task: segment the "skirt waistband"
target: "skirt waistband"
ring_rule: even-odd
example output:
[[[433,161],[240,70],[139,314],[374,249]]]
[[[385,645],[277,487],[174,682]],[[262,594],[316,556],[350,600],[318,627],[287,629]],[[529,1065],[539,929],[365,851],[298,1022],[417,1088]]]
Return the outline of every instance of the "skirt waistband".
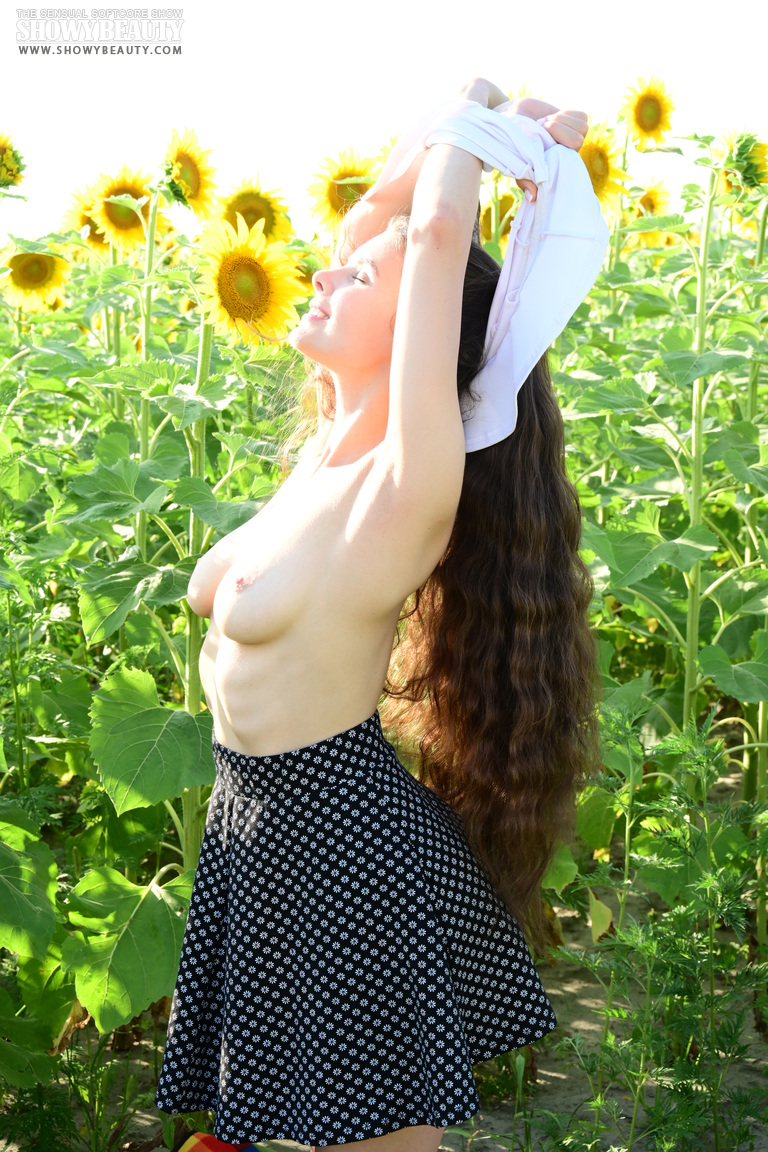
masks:
[[[213,753],[218,782],[228,794],[260,799],[276,793],[300,795],[335,786],[352,777],[368,764],[380,762],[388,746],[382,731],[378,707],[370,717],[346,730],[304,747],[271,755],[248,755],[223,745],[212,735]]]

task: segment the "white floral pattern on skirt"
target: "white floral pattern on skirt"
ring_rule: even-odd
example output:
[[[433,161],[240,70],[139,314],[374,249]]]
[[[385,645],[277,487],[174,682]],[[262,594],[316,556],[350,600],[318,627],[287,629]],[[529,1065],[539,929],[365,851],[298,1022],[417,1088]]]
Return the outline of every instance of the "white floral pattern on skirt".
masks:
[[[470,1119],[480,1108],[472,1066],[543,1037],[558,1023],[519,928],[494,891],[469,846],[459,813],[408,772],[383,736],[379,711],[343,733],[300,749],[271,756],[246,756],[212,740],[216,773],[190,905],[155,1103],[169,1113],[212,1109],[215,1113],[214,1136],[229,1143],[281,1139],[321,1146],[371,1138],[419,1123],[440,1127]]]

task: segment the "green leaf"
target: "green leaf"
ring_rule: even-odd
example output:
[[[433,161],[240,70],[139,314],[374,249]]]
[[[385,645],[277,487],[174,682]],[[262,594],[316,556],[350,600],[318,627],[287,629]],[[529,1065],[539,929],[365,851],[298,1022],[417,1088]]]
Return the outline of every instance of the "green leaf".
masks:
[[[660,231],[682,234],[690,230],[691,225],[685,221],[681,214],[670,214],[661,216],[642,216],[623,226],[620,230],[625,233]]]
[[[150,478],[146,464],[130,459],[118,459],[114,465],[97,464],[92,471],[71,481],[67,493],[67,499],[54,514],[53,521],[67,523],[90,523],[101,520],[119,520],[138,512],[158,513],[170,490],[166,485],[156,483]]]
[[[690,326],[681,324],[667,326],[659,342],[661,347],[667,351],[687,351],[691,349],[693,342],[694,334],[693,330]]]
[[[92,869],[73,889],[72,896],[77,906],[89,910],[76,915],[86,930],[75,932],[62,948],[62,969],[74,973],[78,998],[92,1015],[99,1032],[103,1034],[129,1021],[160,997],[171,994],[175,985],[188,908],[189,874],[182,877],[183,883],[173,882],[161,886],[152,881],[146,886],[134,884],[108,865]]]
[[[762,494],[768,494],[768,468],[748,465],[739,451],[734,448],[726,451],[723,455],[723,461],[735,477],[743,483],[754,485]]]
[[[142,396],[148,398],[166,393],[172,386],[190,377],[191,370],[185,366],[166,360],[150,360],[137,364],[123,365],[102,370],[92,378],[91,382],[99,386],[116,387],[129,394]]]
[[[664,562],[682,571],[688,572],[698,560],[702,560],[708,557],[720,547],[719,538],[709,529],[703,525],[693,525],[686,529],[682,536],[673,541],[666,541]]]
[[[756,423],[749,421],[736,421],[725,427],[714,439],[709,439],[704,455],[704,463],[708,465],[722,460],[729,449],[735,449],[740,463],[753,464],[759,463],[759,442],[760,430]]]
[[[768,570],[759,569],[746,577],[737,574],[729,576],[708,595],[722,610],[726,619],[756,613],[768,613]]]
[[[711,375],[721,371],[728,371],[748,364],[748,360],[743,354],[733,351],[722,352],[708,351],[700,354],[690,351],[665,351],[660,354],[664,365],[663,373],[672,383],[685,388],[698,378]]]
[[[44,688],[38,677],[32,676],[28,682],[28,701],[30,709],[44,732],[49,732],[64,723],[72,733],[87,733],[90,727],[88,713],[91,700],[91,688],[89,680],[83,674],[62,672],[56,685]]]
[[[229,533],[254,517],[263,505],[263,501],[249,500],[230,502],[218,500],[208,484],[198,476],[181,479],[174,487],[174,500],[184,507],[189,507],[204,523],[212,526],[224,533]],[[257,488],[257,493],[271,494],[275,486],[265,477]]]
[[[157,568],[130,558],[108,564],[91,566],[88,577],[80,585],[79,603],[84,632],[90,644],[100,643],[123,624],[129,612],[136,610],[141,602],[156,606],[177,603],[186,595],[195,560],[187,558],[172,565]]]
[[[109,676],[94,697],[91,712],[93,724],[90,740],[90,748],[105,790],[112,800],[118,815],[135,808],[148,807],[160,801],[177,797],[188,787],[197,784],[214,784],[215,772],[211,750],[213,720],[209,711],[193,717],[184,710],[159,707],[156,684],[149,674],[131,669],[122,669]]]
[[[52,852],[45,843],[29,838],[21,851],[0,841],[0,945],[20,954],[43,958],[55,928],[54,900],[57,887],[58,870]]]
[[[575,419],[593,417],[607,413],[622,414],[641,410],[648,406],[648,398],[638,383],[631,376],[603,385],[586,387],[581,395],[571,399],[562,408],[564,419]],[[569,391],[572,397],[573,389]]]
[[[97,762],[100,778],[119,815],[130,809],[152,805],[160,801],[177,797],[187,788],[197,784],[210,785],[214,783],[215,773],[211,749],[212,721],[210,713],[193,716],[183,709],[158,707],[139,712],[127,717],[111,728],[108,742]]]
[[[541,887],[552,889],[558,892],[562,891],[564,887],[574,879],[578,873],[578,867],[571,850],[566,844],[559,844],[541,882]]]
[[[31,608],[35,608],[35,603],[26,582],[17,569],[6,560],[4,556],[0,556],[0,589],[7,589],[16,593],[25,605]]]
[[[61,970],[61,948],[69,938],[69,934],[63,924],[59,924],[49,945],[44,958],[20,957],[17,967],[17,981],[23,1001],[28,1011],[39,1020],[46,1030],[45,1046],[49,1047],[58,1036],[67,1020],[75,1000],[76,993],[74,978]]]
[[[111,729],[122,720],[142,710],[159,706],[159,699],[154,679],[148,672],[129,668],[117,668],[107,676],[93,698],[90,713],[92,724],[89,746],[96,763],[100,760],[108,743]]]
[[[197,391],[194,384],[176,384],[173,389],[173,394],[156,398],[157,405],[164,411],[172,414],[174,427],[178,430],[182,430],[201,419],[226,408],[236,397],[236,393],[230,389],[221,374],[209,377],[201,388]]]
[[[593,943],[597,943],[599,939],[609,931],[613,922],[612,910],[594,895],[592,889],[588,887],[590,927]]]
[[[577,810],[577,833],[587,846],[593,849],[603,849],[610,846],[616,817],[616,801],[614,796],[605,790],[594,786],[589,786],[580,793]]]
[[[7,990],[0,986],[0,1034],[3,1038],[0,1042],[0,1077],[15,1087],[31,1087],[46,1083],[53,1077],[56,1061],[52,1057],[41,1052],[41,1048],[46,1047],[47,1030],[45,1024],[38,1020],[16,1016],[16,1007]],[[30,1143],[25,1143],[25,1147],[30,1147]]]
[[[711,645],[702,649],[698,655],[698,665],[703,675],[710,677],[721,691],[743,703],[756,703],[768,701],[768,660],[762,659],[731,664],[727,654],[720,645]]]

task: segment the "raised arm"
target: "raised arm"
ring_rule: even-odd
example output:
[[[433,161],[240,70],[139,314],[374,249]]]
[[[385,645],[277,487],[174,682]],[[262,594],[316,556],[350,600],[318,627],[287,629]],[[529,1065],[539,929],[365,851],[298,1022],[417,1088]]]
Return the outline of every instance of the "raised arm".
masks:
[[[402,504],[417,526],[453,519],[461,490],[465,457],[465,442],[457,389],[457,369],[464,275],[477,211],[482,161],[468,152],[448,144],[435,144],[427,150],[414,193],[395,324],[390,380],[389,411],[383,450]]]
[[[395,180],[376,187],[350,209],[342,220],[338,241],[332,262],[334,266],[344,264],[350,253],[367,241],[385,230],[388,219],[398,211],[410,213],[415,189],[427,152],[423,150],[416,155],[407,171]],[[534,119],[546,118],[543,124],[555,141],[575,150],[581,148],[587,129],[587,118],[584,113],[560,110],[547,102],[530,97],[522,97],[509,100],[502,90],[485,78],[473,77],[461,86],[456,93],[457,97],[475,101],[485,107]],[[529,180],[516,182],[535,196],[535,187]]]

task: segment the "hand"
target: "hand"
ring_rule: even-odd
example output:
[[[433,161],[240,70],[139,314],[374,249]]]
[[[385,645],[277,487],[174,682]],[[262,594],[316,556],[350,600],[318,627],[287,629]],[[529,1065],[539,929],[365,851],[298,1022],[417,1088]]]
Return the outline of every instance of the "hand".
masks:
[[[583,145],[589,126],[588,116],[585,112],[574,110],[561,110],[545,102],[528,97],[524,97],[497,105],[494,110],[501,114],[515,114],[538,120],[546,116],[543,125],[557,143],[578,151]]]
[[[461,86],[458,94],[465,99],[473,100],[488,108],[494,109],[501,104],[508,102],[508,97],[503,91],[487,79],[476,77],[471,79]]]
[[[529,97],[523,97],[500,104],[494,109],[501,114],[515,114],[538,120],[544,117],[543,126],[557,143],[577,151],[582,148],[589,126],[587,113],[574,110],[561,110],[545,102]],[[535,201],[538,189],[532,180],[515,180],[519,187],[531,193],[531,199]]]

